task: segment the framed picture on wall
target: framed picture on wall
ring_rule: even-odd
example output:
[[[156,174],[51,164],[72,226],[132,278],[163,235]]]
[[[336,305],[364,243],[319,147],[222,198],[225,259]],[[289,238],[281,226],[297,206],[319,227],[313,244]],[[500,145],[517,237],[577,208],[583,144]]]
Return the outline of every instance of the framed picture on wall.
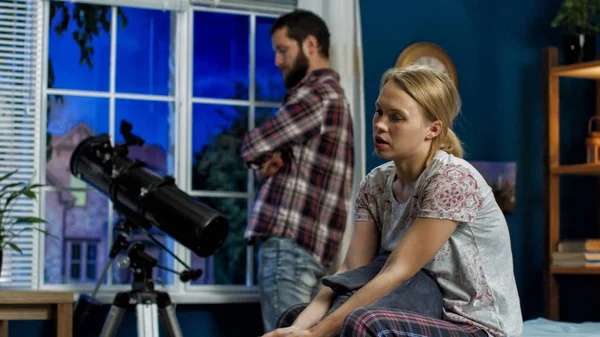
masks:
[[[481,174],[492,189],[497,202],[503,212],[507,213],[511,213],[514,211],[516,198],[515,199],[516,176],[516,162],[498,162],[476,161],[469,161]]]

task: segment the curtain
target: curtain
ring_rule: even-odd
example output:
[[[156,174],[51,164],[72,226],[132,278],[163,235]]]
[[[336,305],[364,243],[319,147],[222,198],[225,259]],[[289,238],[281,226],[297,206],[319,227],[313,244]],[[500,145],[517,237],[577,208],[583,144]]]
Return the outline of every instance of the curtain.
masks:
[[[334,272],[341,264],[345,255],[352,233],[354,225],[353,219],[354,207],[354,202],[360,182],[365,175],[366,166],[365,161],[365,135],[364,80],[362,52],[362,41],[359,0],[297,0],[297,8],[311,11],[322,18],[326,23],[330,32],[330,66],[340,74],[341,84],[350,103],[354,129],[355,162],[354,171],[353,194],[349,208],[346,231],[335,263],[329,269]]]

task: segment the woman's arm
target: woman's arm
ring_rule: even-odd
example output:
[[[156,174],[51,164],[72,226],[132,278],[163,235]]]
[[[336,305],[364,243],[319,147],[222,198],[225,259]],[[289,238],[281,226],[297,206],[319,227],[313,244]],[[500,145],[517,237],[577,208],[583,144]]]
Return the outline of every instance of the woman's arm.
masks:
[[[379,247],[380,234],[376,226],[373,222],[356,222],[352,238],[347,251],[344,262],[336,274],[349,270],[353,270],[369,263],[375,256]],[[320,290],[316,296],[307,307],[297,318],[293,325],[301,330],[308,329],[320,321],[331,308],[333,297],[333,291],[328,287],[322,286]]]
[[[455,221],[429,218],[417,218],[400,241],[377,276],[358,291],[338,309],[310,330],[312,336],[332,336],[338,331],[347,315],[352,311],[358,308],[367,306],[397,287],[417,273],[422,267],[432,259],[450,237],[457,225]]]
[[[353,270],[363,266],[371,262],[375,257],[379,249],[381,234],[373,221],[365,221],[363,222],[356,222],[352,237],[344,261],[342,265],[336,274],[349,270]]]

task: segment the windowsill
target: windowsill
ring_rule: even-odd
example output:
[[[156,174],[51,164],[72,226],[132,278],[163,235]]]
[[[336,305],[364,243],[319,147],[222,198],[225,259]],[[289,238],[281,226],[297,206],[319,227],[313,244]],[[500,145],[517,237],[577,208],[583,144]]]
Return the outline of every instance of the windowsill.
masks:
[[[222,304],[245,303],[259,303],[259,292],[258,287],[230,286],[204,286],[198,286],[180,290],[173,287],[168,287],[164,290],[161,286],[156,288],[157,291],[166,292],[169,294],[172,303],[177,304]],[[96,297],[101,303],[109,305],[113,302],[114,298],[117,293],[131,290],[127,285],[122,287],[115,287],[99,292]],[[53,290],[74,291],[74,301],[77,301],[81,293],[90,295],[94,288],[57,285],[55,286],[45,286],[39,290]]]

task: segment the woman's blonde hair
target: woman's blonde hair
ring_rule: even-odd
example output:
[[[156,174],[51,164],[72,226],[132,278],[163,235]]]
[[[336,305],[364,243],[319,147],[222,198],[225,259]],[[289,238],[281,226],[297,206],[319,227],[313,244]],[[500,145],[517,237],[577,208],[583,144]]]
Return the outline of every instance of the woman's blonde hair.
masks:
[[[386,71],[382,77],[381,84],[381,89],[388,81],[393,81],[396,85],[410,96],[422,107],[425,118],[432,122],[438,120],[442,121],[442,130],[438,136],[433,139],[429,155],[427,159],[427,167],[430,163],[438,149],[442,150],[457,157],[463,158],[463,150],[461,142],[451,127],[454,120],[460,111],[461,101],[456,87],[450,77],[443,73],[428,67],[420,66],[409,66],[401,68],[392,68]]]

